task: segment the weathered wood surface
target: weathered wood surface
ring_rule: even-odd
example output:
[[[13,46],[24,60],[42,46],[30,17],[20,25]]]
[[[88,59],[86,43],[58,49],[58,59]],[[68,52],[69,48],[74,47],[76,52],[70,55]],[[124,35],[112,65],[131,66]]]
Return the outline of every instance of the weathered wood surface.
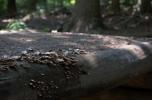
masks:
[[[132,79],[127,81],[127,83],[122,86],[135,88],[144,89],[151,90],[152,88],[152,72],[147,73],[142,75],[140,75]]]
[[[99,89],[107,89],[115,87],[121,85],[127,81],[129,79],[131,79],[139,75],[147,73],[152,71],[152,67],[151,63],[152,59],[152,44],[149,42],[138,42],[136,41],[135,43],[127,44],[121,46],[121,47],[105,49],[105,50],[95,50],[85,55],[77,56],[77,66],[81,66],[80,70],[84,70],[88,73],[87,74],[77,75],[77,73],[76,74],[76,78],[67,81],[64,74],[64,70],[62,68],[58,68],[50,67],[47,65],[38,64],[32,63],[22,62],[17,62],[18,66],[22,63],[22,67],[20,66],[17,67],[18,71],[10,70],[0,75],[0,98],[3,100],[47,100],[50,98],[56,99],[56,97],[62,97],[77,96],[85,94],[91,91],[95,91]],[[48,87],[49,90],[45,91],[47,90],[42,91],[38,89],[31,89],[34,87],[30,87],[31,80],[33,83],[33,80],[39,82],[38,85],[42,88],[47,88],[48,82],[49,84],[52,80],[54,82],[53,89]],[[77,67],[75,70],[77,71]]]

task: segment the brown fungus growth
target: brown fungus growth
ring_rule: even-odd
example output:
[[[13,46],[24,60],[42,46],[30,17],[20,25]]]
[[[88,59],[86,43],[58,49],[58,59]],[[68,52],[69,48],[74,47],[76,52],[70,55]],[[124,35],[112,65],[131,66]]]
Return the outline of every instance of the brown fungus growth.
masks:
[[[21,68],[22,70],[28,71],[32,70],[36,71],[36,77],[30,76],[31,74],[29,76],[27,80],[24,80],[25,82],[31,90],[36,92],[38,97],[39,98],[43,98],[39,100],[56,100],[57,96],[58,98],[58,93],[60,93],[63,89],[64,88],[69,85],[73,85],[77,82],[74,81],[78,81],[81,74],[87,74],[87,72],[81,69],[82,68],[75,63],[77,63],[76,56],[79,55],[87,53],[83,50],[79,49],[59,50],[60,51],[51,50],[47,52],[43,52],[29,48],[29,49],[22,52],[20,56],[14,56],[9,58],[1,59],[0,60],[0,75],[4,73],[4,72],[15,71],[19,72]],[[43,66],[43,65],[49,69],[48,72],[42,71],[40,70],[38,71],[34,70],[34,65],[39,66]],[[75,82],[74,84],[72,83]],[[50,77],[51,75],[51,79]]]

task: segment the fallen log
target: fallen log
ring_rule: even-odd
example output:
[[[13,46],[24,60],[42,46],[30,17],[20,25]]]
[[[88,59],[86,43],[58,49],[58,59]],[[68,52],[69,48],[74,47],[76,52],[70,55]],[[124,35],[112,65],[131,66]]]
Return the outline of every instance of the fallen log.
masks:
[[[28,56],[23,59],[12,61],[11,66],[6,66],[3,63],[4,68],[1,68],[0,79],[0,96],[1,100],[50,100],[48,99],[55,100],[64,97],[66,98],[78,96],[86,94],[91,91],[96,91],[99,89],[107,89],[115,87],[121,85],[129,79],[131,79],[141,74],[144,74],[152,71],[152,67],[151,63],[152,59],[152,45],[149,43],[142,43],[140,44],[124,45],[123,47],[116,49],[111,49],[100,51],[98,51],[82,55],[78,55],[75,59],[76,61],[71,60],[73,59],[63,57],[64,63],[60,63],[61,59],[58,59],[59,62],[54,64],[51,61],[51,63],[35,62],[35,60],[31,60]],[[4,63],[9,62],[9,60],[4,60]],[[67,63],[64,62],[67,61]]]
[[[152,88],[152,72],[147,73],[142,75],[140,75],[132,79],[127,81],[126,84],[122,85],[125,87],[129,87],[133,88],[144,89],[151,90]]]

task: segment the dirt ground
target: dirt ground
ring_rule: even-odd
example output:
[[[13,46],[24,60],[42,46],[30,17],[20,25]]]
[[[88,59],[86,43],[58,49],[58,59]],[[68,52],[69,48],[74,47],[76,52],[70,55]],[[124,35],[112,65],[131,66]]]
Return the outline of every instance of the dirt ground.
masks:
[[[104,24],[110,29],[104,29],[98,34],[113,35],[129,36],[144,37],[152,37],[152,16],[145,15],[139,16],[133,16],[119,15],[117,16],[107,16],[103,18]],[[59,16],[54,16],[48,17],[41,19],[34,19],[27,21],[27,24],[30,28],[35,29],[40,31],[44,31],[47,28],[51,29],[48,31],[54,30],[60,28],[62,28],[64,24],[66,24],[68,20],[70,17],[65,16],[61,15],[57,15]]]
[[[152,37],[152,16],[150,15],[138,15],[134,16],[124,15],[117,15],[113,16],[115,15],[111,16],[107,16],[103,17],[103,22],[108,28],[109,29],[104,29],[98,34],[113,35],[129,36],[144,37]],[[23,21],[27,24],[28,28],[43,32],[50,32],[54,30],[59,30],[59,32],[62,32],[63,25],[67,23],[67,22],[70,17],[62,14],[58,14],[60,15],[52,16],[45,16],[33,18],[29,18],[29,16],[26,16],[20,19]],[[11,21],[11,19],[4,19],[0,18],[0,29],[4,29],[7,24],[7,23]]]

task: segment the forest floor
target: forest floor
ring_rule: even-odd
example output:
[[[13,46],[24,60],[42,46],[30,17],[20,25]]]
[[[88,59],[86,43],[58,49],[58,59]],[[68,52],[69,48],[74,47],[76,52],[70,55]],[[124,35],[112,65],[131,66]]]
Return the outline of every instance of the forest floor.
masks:
[[[104,28],[99,34],[111,35],[128,36],[145,37],[152,37],[152,16],[130,16],[121,15],[117,16],[108,16],[104,18],[103,19],[105,25],[111,29],[104,30]],[[66,24],[66,22],[69,18],[69,17],[62,15],[57,15],[59,16],[54,16],[42,19],[35,19],[27,21],[27,24],[30,28],[35,29],[41,31],[50,31],[55,30],[61,28],[63,24]]]
[[[40,18],[29,19],[29,15],[21,19],[22,20],[27,24],[28,29],[22,31],[18,31],[0,30],[0,54],[5,52],[7,54],[12,55],[10,54],[15,54],[12,52],[21,52],[23,49],[31,47],[39,49],[41,49],[48,48],[46,49],[54,48],[58,47],[65,48],[65,45],[67,45],[67,47],[72,47],[85,49],[90,50],[98,49],[99,50],[107,48],[110,48],[106,45],[116,46],[114,45],[125,44],[125,43],[122,36],[128,36],[124,39],[127,40],[136,39],[144,41],[148,41],[152,39],[152,16],[137,16],[133,17],[129,16],[122,16],[124,15],[118,16],[113,16],[105,17],[104,20],[104,24],[111,28],[108,30],[104,30],[98,34],[86,34],[77,33],[57,32],[58,29],[62,28],[62,25],[66,23],[66,20],[70,18],[66,15],[60,14],[59,15],[46,17],[47,16],[38,17]],[[0,22],[0,26],[6,26],[8,22],[9,22],[13,19],[1,19]],[[7,53],[6,50],[10,50],[11,51],[7,51]],[[20,51],[16,51],[16,49],[18,50]]]
[[[57,48],[60,49],[70,49],[68,48],[84,49],[88,51],[103,50],[111,48],[118,48],[122,46],[123,45],[130,44],[130,42],[133,39],[140,41],[152,41],[152,17],[149,16],[137,17],[134,18],[129,16],[112,16],[105,18],[104,23],[108,26],[112,28],[111,30],[105,30],[99,34],[103,34],[105,35],[90,34],[76,33],[78,34],[63,32],[64,33],[56,32],[52,32],[55,30],[62,24],[65,23],[63,18],[65,17],[63,16],[53,16],[53,17],[38,19],[34,19],[27,21],[27,26],[28,24],[29,29],[24,31],[15,31],[1,30],[0,33],[0,56],[10,55],[14,55],[18,54],[28,48],[38,49],[44,51],[53,50]],[[152,96],[151,95],[152,91],[148,90],[140,90],[116,88],[116,89],[111,90],[103,94],[99,93],[92,95],[88,97],[83,97],[78,100],[133,100],[152,100]],[[3,23],[1,19],[1,25],[7,23]],[[127,37],[122,37],[124,36],[129,36]]]
[[[103,20],[104,21],[103,23],[110,29],[103,29],[99,34],[106,35],[110,35],[127,36],[144,37],[152,37],[152,16],[150,15],[140,15],[136,16],[122,15],[113,15],[109,16],[111,15],[104,17]],[[63,14],[59,14],[59,15],[46,16],[30,17],[30,15],[28,15],[20,19],[26,23],[28,28],[43,32],[49,32],[57,30],[60,32],[62,32],[63,25],[67,23],[67,20],[71,17]],[[0,17],[0,29],[6,28],[5,27],[8,23],[9,22],[13,20],[11,19],[1,19]],[[60,29],[62,30],[59,30]]]

